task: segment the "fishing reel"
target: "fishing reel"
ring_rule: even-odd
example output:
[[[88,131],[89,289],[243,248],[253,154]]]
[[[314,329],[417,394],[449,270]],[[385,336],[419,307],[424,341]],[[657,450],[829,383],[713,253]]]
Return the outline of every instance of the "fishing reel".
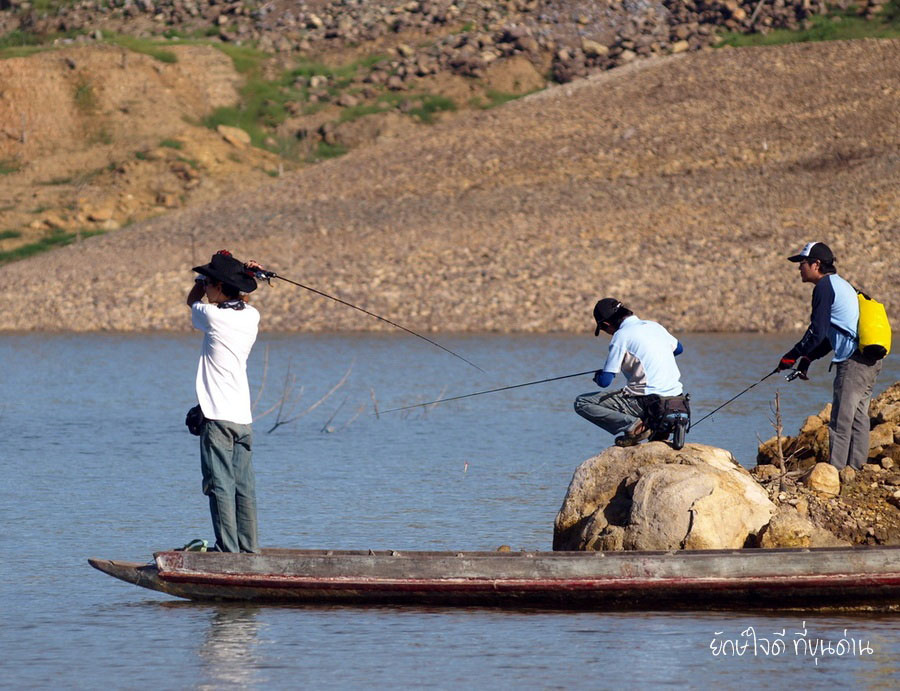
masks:
[[[808,374],[803,370],[798,369],[794,369],[784,375],[785,381],[789,382],[799,378],[802,380],[808,380],[809,378]]]
[[[246,273],[253,276],[256,280],[260,281],[264,281],[271,286],[271,280],[277,277],[276,272],[260,269],[248,269]]]

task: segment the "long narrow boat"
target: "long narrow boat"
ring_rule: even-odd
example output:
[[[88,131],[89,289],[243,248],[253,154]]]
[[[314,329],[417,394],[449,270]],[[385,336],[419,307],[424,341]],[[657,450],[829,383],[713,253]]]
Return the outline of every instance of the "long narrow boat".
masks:
[[[89,558],[91,566],[127,582],[186,599],[267,602],[467,606],[591,608],[603,607],[722,608],[732,607],[900,609],[900,546],[846,548],[640,552],[481,552],[361,551],[265,549],[259,554],[176,551],[155,552],[153,563],[144,564]]]

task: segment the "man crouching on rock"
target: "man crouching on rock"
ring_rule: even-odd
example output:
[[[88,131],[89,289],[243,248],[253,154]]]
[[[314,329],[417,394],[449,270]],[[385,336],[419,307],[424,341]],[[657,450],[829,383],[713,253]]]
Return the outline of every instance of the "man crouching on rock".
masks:
[[[246,363],[257,336],[260,313],[247,303],[242,294],[252,292],[257,286],[252,271],[263,268],[255,262],[241,263],[225,249],[212,256],[211,262],[193,269],[199,275],[187,298],[193,327],[205,333],[196,379],[196,390],[202,415],[199,428],[203,494],[207,494],[216,541],[215,549],[222,552],[258,552],[257,517],[254,470],[252,464],[251,406]],[[209,304],[201,302],[204,294]]]
[[[680,396],[683,390],[675,357],[684,351],[682,344],[658,323],[638,318],[618,300],[608,297],[597,302],[593,312],[596,323],[595,337],[602,331],[612,336],[606,361],[602,369],[595,373],[594,382],[602,388],[608,387],[620,371],[628,381],[624,389],[610,393],[598,392],[582,394],[576,398],[574,406],[577,413],[615,436],[617,446],[631,446],[651,437],[653,432],[648,423],[650,415],[649,404],[657,397]]]

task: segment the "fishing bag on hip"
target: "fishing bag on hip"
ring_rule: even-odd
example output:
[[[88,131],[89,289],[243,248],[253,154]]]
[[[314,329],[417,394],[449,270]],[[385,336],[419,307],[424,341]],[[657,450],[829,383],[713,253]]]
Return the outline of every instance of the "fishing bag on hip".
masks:
[[[858,344],[858,349],[863,356],[872,360],[879,360],[885,357],[890,351],[892,334],[890,324],[883,304],[871,298],[866,294],[857,289],[857,295],[859,303]]]
[[[200,405],[199,404],[189,409],[186,415],[185,424],[191,434],[197,436],[201,435],[204,426],[207,421],[203,413]]]
[[[648,417],[646,421],[652,430],[670,430],[675,422],[679,420],[684,420],[686,426],[689,426],[690,418],[689,393],[676,396],[664,396],[652,395],[647,402],[647,411]]]

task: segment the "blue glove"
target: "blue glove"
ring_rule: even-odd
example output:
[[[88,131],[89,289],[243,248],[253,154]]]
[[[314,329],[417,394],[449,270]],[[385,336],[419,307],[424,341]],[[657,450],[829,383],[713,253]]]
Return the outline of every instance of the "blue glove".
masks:
[[[594,374],[593,380],[599,387],[604,388],[608,387],[612,382],[615,376],[615,373],[599,370]]]

